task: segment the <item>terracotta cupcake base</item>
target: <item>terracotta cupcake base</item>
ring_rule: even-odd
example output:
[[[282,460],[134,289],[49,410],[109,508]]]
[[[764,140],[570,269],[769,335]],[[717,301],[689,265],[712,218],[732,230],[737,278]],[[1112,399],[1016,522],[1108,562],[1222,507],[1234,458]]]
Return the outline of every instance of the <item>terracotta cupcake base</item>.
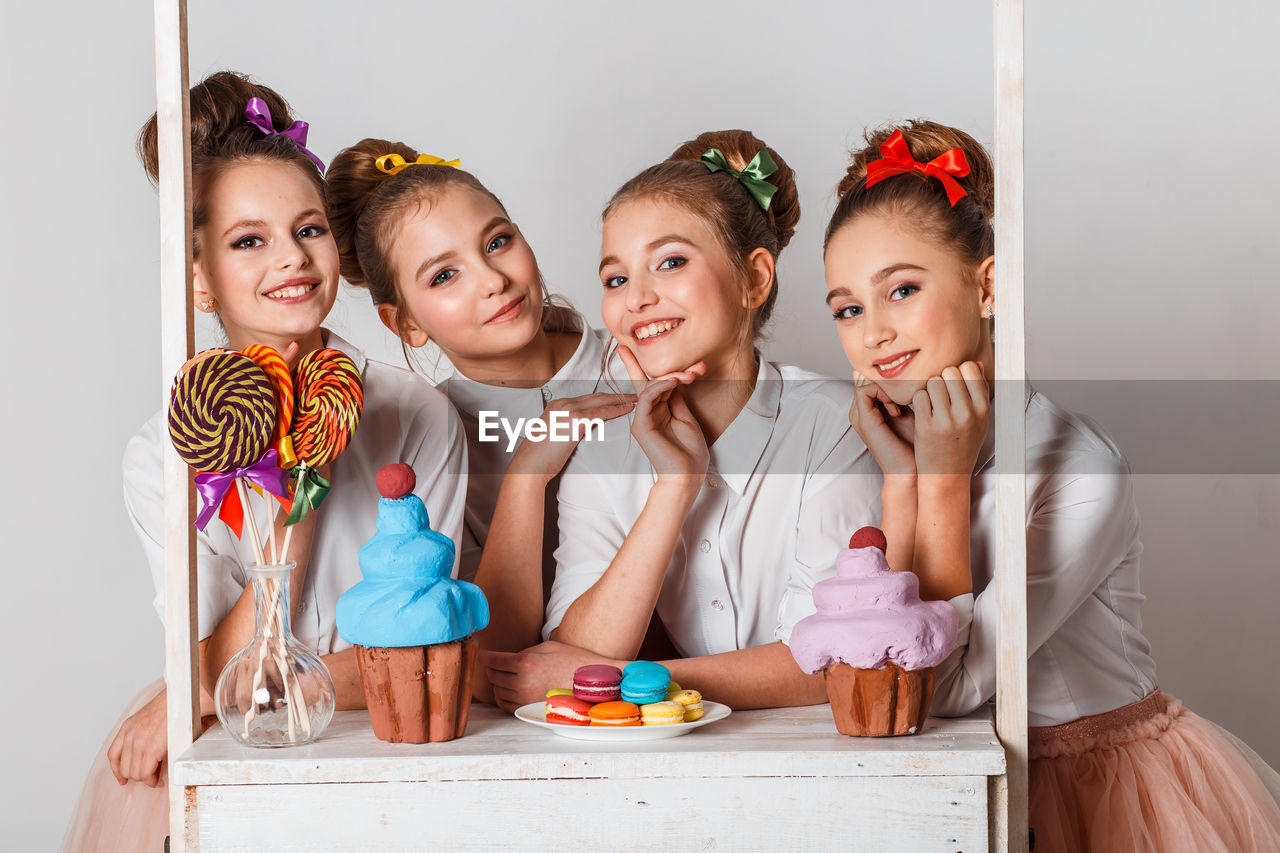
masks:
[[[890,664],[879,670],[855,668],[843,663],[835,663],[825,668],[825,680],[833,717],[838,730],[844,735],[877,737],[914,734],[922,728],[927,716],[935,685],[935,668],[911,671]]]
[[[415,743],[448,741],[462,736],[465,732],[471,698],[471,679],[475,664],[477,644],[473,637],[437,645],[394,648],[356,646],[358,669],[374,732],[379,739],[390,742]]]

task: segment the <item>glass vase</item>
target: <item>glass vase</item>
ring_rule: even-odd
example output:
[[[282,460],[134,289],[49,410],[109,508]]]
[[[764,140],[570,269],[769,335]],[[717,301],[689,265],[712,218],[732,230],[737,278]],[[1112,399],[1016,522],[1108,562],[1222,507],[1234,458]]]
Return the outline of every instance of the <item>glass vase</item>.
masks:
[[[289,578],[295,563],[249,566],[246,570],[253,584],[255,608],[255,632],[251,642],[227,663],[214,686],[217,715],[225,729],[240,743],[255,747],[300,746],[314,741],[330,723],[335,706],[335,690],[330,673],[321,658],[297,641],[290,631]]]

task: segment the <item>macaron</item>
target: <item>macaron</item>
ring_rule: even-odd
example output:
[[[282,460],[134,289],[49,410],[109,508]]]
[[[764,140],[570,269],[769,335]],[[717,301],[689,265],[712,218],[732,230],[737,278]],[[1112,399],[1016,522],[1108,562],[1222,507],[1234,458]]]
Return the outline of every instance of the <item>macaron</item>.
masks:
[[[659,663],[643,660],[636,660],[625,665],[622,671],[624,677],[633,673],[644,670],[659,671],[670,680],[670,673],[668,668]]]
[[[589,711],[590,726],[641,726],[639,707],[633,703],[622,701],[608,701],[593,706]]]
[[[547,697],[545,705],[545,718],[547,722],[566,725],[585,726],[590,724],[589,710],[594,706],[590,703],[570,695],[561,695]]]
[[[544,695],[548,698],[559,695],[572,695],[573,692],[571,688],[552,688]]]
[[[668,687],[666,699],[671,699],[674,694],[681,692],[682,688],[677,682],[671,681]]]
[[[655,703],[645,704],[640,707],[641,721],[643,726],[673,725],[684,722],[684,716],[685,710],[684,706],[676,702],[663,700]]]
[[[669,697],[672,702],[680,705],[683,709],[683,721],[688,722],[696,721],[704,715],[701,692],[687,688]]]
[[[623,700],[641,704],[653,703],[664,700],[670,683],[669,675],[665,669],[641,668],[624,675],[621,682],[621,696]]]
[[[574,675],[572,692],[577,698],[594,703],[617,701],[620,697],[620,685],[622,674],[618,668],[608,665],[587,665],[577,669]]]

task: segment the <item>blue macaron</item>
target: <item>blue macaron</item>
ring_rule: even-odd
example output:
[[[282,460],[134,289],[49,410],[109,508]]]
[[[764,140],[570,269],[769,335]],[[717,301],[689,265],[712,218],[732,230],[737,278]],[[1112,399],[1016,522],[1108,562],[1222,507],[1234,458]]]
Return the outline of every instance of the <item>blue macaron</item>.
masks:
[[[637,660],[629,663],[624,666],[623,671],[624,676],[636,672],[647,670],[659,672],[665,677],[670,678],[670,673],[668,669],[661,664],[655,662],[644,660]]]
[[[656,668],[642,668],[625,673],[621,683],[622,696],[624,700],[638,704],[646,704],[664,700],[671,680],[666,669],[662,667]]]

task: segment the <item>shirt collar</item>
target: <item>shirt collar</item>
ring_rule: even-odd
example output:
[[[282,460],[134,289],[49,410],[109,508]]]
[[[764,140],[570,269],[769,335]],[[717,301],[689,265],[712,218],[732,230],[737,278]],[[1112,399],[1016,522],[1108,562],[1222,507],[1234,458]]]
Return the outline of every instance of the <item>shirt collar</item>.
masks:
[[[339,351],[351,358],[360,374],[363,375],[366,367],[367,357],[362,351],[330,329],[323,329],[325,346]]]
[[[782,386],[781,375],[775,365],[767,361],[757,350],[758,369],[754,388],[747,402],[723,434],[719,436],[710,449],[709,473],[714,472],[740,495],[744,494],[747,485],[773,433],[779,411]]]
[[[578,332],[582,336],[571,358],[541,387],[521,388],[486,384],[469,379],[455,368],[451,376],[440,385],[456,408],[472,414],[482,409],[501,409],[506,405],[519,405],[520,400],[527,399],[539,409],[549,400],[543,389],[549,389],[552,397],[576,396],[595,389],[557,388],[559,383],[600,373],[602,346],[594,331],[588,328],[582,316],[574,310],[558,306],[551,306],[545,328],[551,332]]]

